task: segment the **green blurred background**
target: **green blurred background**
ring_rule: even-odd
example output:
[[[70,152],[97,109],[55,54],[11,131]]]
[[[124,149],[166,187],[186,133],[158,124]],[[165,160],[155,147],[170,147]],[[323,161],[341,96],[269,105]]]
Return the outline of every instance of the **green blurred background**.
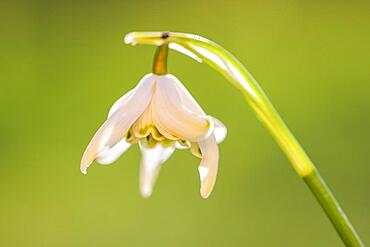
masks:
[[[186,151],[177,151],[164,166],[152,198],[145,200],[138,193],[138,172],[140,155],[137,145],[132,148],[112,166],[93,165],[85,177],[79,171],[79,162],[86,145],[105,118],[112,103],[136,84],[143,75],[150,72],[154,47],[146,46],[131,47],[123,44],[123,34],[133,31],[171,30],[199,34],[218,42],[237,56],[255,76],[321,171],[365,242],[370,244],[370,96],[370,1],[360,1],[172,1],[14,1],[0,0],[0,11],[0,246],[262,246],[342,246],[340,239],[306,186],[296,175],[285,157],[245,103],[242,95],[213,70],[175,52],[170,53],[169,71],[181,79],[207,112],[221,119],[228,128],[228,137],[220,147],[220,170],[215,190],[208,200],[200,199],[197,168],[199,160]]]

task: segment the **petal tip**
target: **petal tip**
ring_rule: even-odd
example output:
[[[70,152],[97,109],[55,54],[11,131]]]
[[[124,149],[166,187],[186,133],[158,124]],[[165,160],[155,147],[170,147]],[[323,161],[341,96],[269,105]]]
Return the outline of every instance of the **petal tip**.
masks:
[[[87,169],[83,167],[81,167],[80,170],[82,174],[86,175],[87,173]]]
[[[199,166],[198,169],[200,175],[201,185],[200,193],[202,198],[205,199],[207,199],[211,193],[213,188],[208,185],[206,180],[209,172],[209,168],[208,168],[204,166]]]
[[[208,199],[211,193],[209,190],[209,192],[205,191],[204,192],[201,188],[200,193],[202,198],[204,199]]]
[[[92,161],[87,163],[85,163],[87,162],[83,159],[80,165],[80,169],[81,173],[83,173],[85,176],[87,173],[87,168],[91,165]]]
[[[148,185],[144,185],[141,189],[140,191],[143,198],[147,199],[148,198],[152,195],[152,188]]]

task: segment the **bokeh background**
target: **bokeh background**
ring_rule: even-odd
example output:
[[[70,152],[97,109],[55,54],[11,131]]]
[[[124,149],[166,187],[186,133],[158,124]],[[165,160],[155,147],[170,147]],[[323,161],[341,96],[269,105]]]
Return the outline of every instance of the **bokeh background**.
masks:
[[[169,71],[179,77],[208,113],[220,118],[228,128],[228,137],[221,146],[220,170],[215,190],[209,199],[204,200],[199,196],[198,159],[186,151],[177,151],[164,166],[153,195],[150,199],[141,199],[138,190],[138,173],[140,154],[136,145],[112,166],[93,165],[85,177],[79,171],[80,158],[91,137],[104,120],[112,103],[135,85],[143,75],[150,72],[154,47],[145,46],[131,47],[123,44],[123,34],[133,31],[169,30],[200,34],[221,44],[237,56],[255,76],[314,161],[327,181],[365,242],[370,244],[370,69],[370,1],[195,1],[16,1],[0,0],[0,246],[271,246],[342,246],[340,239],[306,186],[297,176],[276,144],[245,103],[242,95],[213,70],[182,55],[170,52]]]

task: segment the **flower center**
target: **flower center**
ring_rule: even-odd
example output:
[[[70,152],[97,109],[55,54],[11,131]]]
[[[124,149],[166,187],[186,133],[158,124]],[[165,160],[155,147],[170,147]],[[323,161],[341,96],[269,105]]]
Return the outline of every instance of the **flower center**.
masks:
[[[151,107],[149,107],[136,121],[131,127],[128,132],[126,136],[126,141],[134,144],[140,141],[147,147],[154,147],[157,143],[161,143],[163,146],[168,147],[176,144],[177,143],[180,148],[190,148],[191,145],[189,141],[180,139],[172,136],[169,138],[165,136],[157,129],[152,121],[151,116]]]

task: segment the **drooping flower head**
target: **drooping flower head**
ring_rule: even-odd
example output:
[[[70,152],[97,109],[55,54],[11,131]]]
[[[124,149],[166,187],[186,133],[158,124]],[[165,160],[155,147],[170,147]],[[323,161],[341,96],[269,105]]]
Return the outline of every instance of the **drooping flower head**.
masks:
[[[190,149],[192,154],[202,159],[199,169],[201,180],[201,196],[207,199],[214,186],[217,173],[219,155],[218,144],[226,137],[226,129],[220,121],[206,114],[180,81],[174,76],[169,74],[164,75],[147,74],[136,87],[117,100],[109,111],[108,118],[95,135],[88,146],[83,156],[80,168],[85,175],[86,171],[95,158],[100,164],[109,164],[115,161],[133,144],[138,143],[142,152],[140,178],[140,189],[143,196],[147,197],[151,195],[153,186],[158,175],[161,166],[171,155],[175,149]]]
[[[138,143],[142,153],[140,173],[140,192],[145,197],[150,196],[162,164],[171,156],[175,149],[190,149],[191,153],[197,157],[201,158],[201,163],[198,168],[201,181],[201,196],[206,199],[213,189],[216,180],[219,156],[218,145],[226,136],[226,128],[219,120],[206,114],[184,86],[176,77],[167,73],[167,60],[168,44],[158,46],[153,65],[153,73],[144,76],[136,87],[117,100],[110,110],[107,119],[94,136],[83,155],[80,167],[82,173],[86,174],[88,168],[94,160],[102,164],[110,164],[116,160],[133,144]]]

